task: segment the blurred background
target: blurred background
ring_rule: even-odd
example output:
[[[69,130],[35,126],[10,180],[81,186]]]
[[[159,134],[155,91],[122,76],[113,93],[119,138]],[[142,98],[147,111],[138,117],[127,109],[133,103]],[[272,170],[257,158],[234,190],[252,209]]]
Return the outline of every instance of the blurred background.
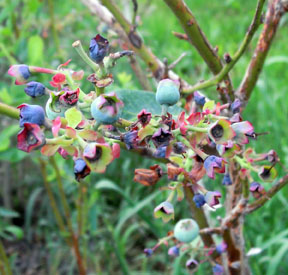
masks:
[[[62,176],[62,181],[71,211],[72,227],[77,225],[79,205],[84,204],[85,227],[80,246],[91,274],[187,274],[185,267],[186,257],[180,257],[172,261],[168,258],[167,247],[163,246],[150,258],[144,257],[143,248],[155,246],[158,238],[165,236],[177,220],[191,216],[185,201],[177,203],[175,221],[167,224],[153,218],[153,209],[166,197],[158,189],[166,183],[164,179],[151,188],[133,182],[134,168],[147,168],[156,163],[122,150],[120,159],[112,163],[105,174],[93,174],[86,179],[86,184],[82,189],[74,179],[72,160],[64,160],[58,155],[53,158]],[[14,274],[77,274],[77,265],[70,248],[66,244],[59,231],[52,212],[44,182],[49,184],[59,201],[57,185],[57,168],[45,159],[46,176],[39,164],[40,152],[28,154],[16,149],[16,137],[19,127],[17,121],[0,115],[0,235],[5,250],[8,255]],[[11,64],[26,64],[54,68],[71,58],[72,69],[85,71],[85,79],[91,72],[71,46],[74,41],[80,39],[84,48],[88,51],[90,39],[98,33],[109,39],[112,51],[120,50],[117,36],[79,1],[31,0],[1,0],[0,5],[0,101],[15,107],[23,103],[44,105],[44,99],[31,99],[24,93],[23,86],[15,86],[13,79],[6,73]],[[268,56],[262,73],[243,116],[253,124],[256,132],[270,132],[251,143],[258,153],[276,149],[284,165],[288,167],[287,86],[288,75],[287,28],[287,13],[282,19],[280,27]],[[288,188],[280,192],[262,208],[247,217],[244,229],[247,251],[255,246],[263,251],[249,260],[254,274],[288,274],[288,200]],[[160,59],[167,58],[169,64],[184,52],[188,55],[176,66],[175,71],[191,84],[211,77],[207,67],[190,44],[173,36],[172,31],[183,32],[179,24],[163,1],[139,0],[138,29],[146,43]],[[212,1],[186,0],[188,5],[196,17],[202,29],[213,46],[218,46],[220,56],[227,52],[233,54],[237,49],[252,19],[257,0],[216,0]],[[126,59],[122,58],[114,69],[114,83],[111,89],[142,89]],[[239,85],[254,50],[261,26],[247,51],[231,72],[234,88]],[[118,4],[128,20],[132,18],[133,10],[132,0],[118,0]],[[87,92],[93,89],[91,83],[84,80],[81,88]],[[38,81],[49,87],[50,76],[43,75]],[[211,218],[211,225],[216,223],[216,217],[223,214],[220,208]],[[221,177],[214,182],[207,181],[207,185],[215,185],[221,190]],[[206,92],[209,97],[218,99],[214,87]],[[209,274],[204,263],[196,274]],[[284,172],[279,166],[279,178]],[[272,183],[264,183],[266,190]],[[156,84],[151,80],[151,84],[154,89]]]

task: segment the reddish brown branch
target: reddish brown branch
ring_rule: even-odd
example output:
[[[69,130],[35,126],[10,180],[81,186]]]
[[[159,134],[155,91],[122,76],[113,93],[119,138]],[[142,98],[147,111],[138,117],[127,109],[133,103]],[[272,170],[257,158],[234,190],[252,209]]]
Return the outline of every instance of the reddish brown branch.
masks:
[[[222,228],[225,228],[230,227],[228,228],[234,227],[235,223],[238,225],[238,220],[240,217],[245,211],[246,206],[248,202],[248,200],[243,198],[238,203],[235,208],[234,207],[230,213],[230,215],[225,218],[222,223]]]
[[[250,213],[256,210],[261,207],[268,201],[279,191],[288,184],[288,174],[287,174],[276,183],[271,189],[267,191],[266,195],[249,204],[246,209],[245,213]]]
[[[279,25],[280,20],[283,15],[288,9],[288,5],[287,1],[281,0],[271,0],[269,3],[268,8],[265,19],[264,27],[262,32],[260,36],[255,50],[251,61],[246,71],[245,75],[239,88],[237,91],[236,96],[242,100],[245,106],[249,99],[258,79],[261,72],[267,55]]]
[[[209,234],[207,235],[218,234],[218,235],[222,234],[222,230],[221,227],[216,227],[214,228],[204,228],[200,230],[200,234]]]
[[[188,7],[183,0],[164,0],[165,2],[170,8],[177,18],[186,34],[189,42],[194,46],[207,65],[214,75],[218,74],[222,70],[223,66],[220,59],[215,51],[208,41],[208,40],[202,31],[196,19],[191,11]],[[229,81],[227,81],[228,94],[232,100],[234,96],[232,89],[231,81],[228,76],[224,78]],[[222,101],[227,102],[225,95],[221,94]]]
[[[101,0],[102,5],[96,0],[81,0],[87,7],[112,29],[116,31],[121,40],[125,42],[126,46],[133,50],[143,61],[151,72],[156,80],[161,80],[165,73],[165,67],[162,61],[157,58],[151,50],[145,44],[140,35],[133,25],[126,19],[115,3],[111,0]],[[181,87],[188,89],[191,85],[182,79],[173,71],[169,69],[168,78],[176,80],[181,80]],[[134,73],[139,76],[136,72]]]

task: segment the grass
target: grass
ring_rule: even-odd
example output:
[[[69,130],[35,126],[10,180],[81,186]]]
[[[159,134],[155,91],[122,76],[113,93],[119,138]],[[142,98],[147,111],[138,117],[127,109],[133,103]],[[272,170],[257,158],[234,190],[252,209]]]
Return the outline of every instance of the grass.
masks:
[[[172,223],[166,224],[152,218],[153,208],[164,199],[163,194],[158,194],[157,188],[166,182],[161,182],[153,189],[140,186],[132,181],[134,168],[147,167],[153,162],[142,159],[130,153],[124,153],[119,160],[110,166],[106,175],[91,175],[88,196],[89,216],[85,238],[88,242],[87,265],[98,273],[107,274],[118,272],[137,274],[185,274],[184,266],[185,258],[179,258],[172,264],[167,256],[167,249],[162,247],[157,254],[148,260],[142,255],[142,250],[155,244],[157,236],[163,236],[174,227]],[[61,3],[61,7],[54,1],[55,22],[51,22],[49,11],[44,2],[33,0],[15,0],[8,3],[0,12],[0,45],[5,45],[7,52],[0,51],[1,66],[0,100],[15,106],[28,100],[21,87],[11,86],[11,80],[5,73],[11,63],[36,63],[40,65],[54,67],[71,58],[76,69],[85,67],[71,46],[73,41],[79,38],[87,49],[90,38],[99,30],[112,38],[107,28],[78,1]],[[269,135],[261,136],[252,145],[261,153],[275,148],[286,167],[288,163],[287,122],[288,113],[286,91],[286,85],[288,77],[287,62],[287,16],[284,16],[262,73],[244,114],[244,118],[252,122],[257,132],[269,131]],[[287,245],[287,198],[288,192],[287,187],[260,210],[246,217],[245,230],[247,251],[253,247],[261,247],[264,251],[250,260],[253,274],[284,274],[288,270]],[[183,52],[189,52],[176,68],[176,72],[192,84],[212,76],[197,53],[187,42],[178,40],[172,35],[171,31],[183,31],[163,1],[154,1],[146,8],[146,0],[139,0],[139,10],[142,15],[140,24],[138,28],[145,42],[160,59],[167,58],[170,64]],[[29,218],[24,232],[41,237],[45,239],[49,263],[53,263],[50,270],[64,270],[71,273],[76,263],[70,263],[72,256],[68,254],[59,238],[55,233],[55,224],[49,209],[47,200],[39,201],[36,197],[42,184],[38,171],[34,172],[37,165],[33,159],[28,161],[32,165],[26,169],[34,175],[25,175],[24,180],[15,172],[12,180],[20,184],[12,186],[14,190],[25,190],[24,200],[15,194],[12,198],[14,207]],[[256,1],[246,0],[239,1],[235,0],[213,1],[191,0],[186,3],[191,8],[204,32],[213,46],[218,46],[220,56],[227,52],[235,53],[252,19]],[[78,187],[73,181],[71,171],[72,164],[57,157],[57,162],[63,172],[66,193],[73,210],[73,221],[76,222],[75,204],[78,194]],[[254,38],[246,53],[231,72],[234,87],[238,86],[253,53],[257,38]],[[21,160],[24,156],[14,150],[16,138],[12,137],[12,144],[0,149],[0,159]],[[176,205],[176,220],[190,215],[185,201]],[[122,59],[115,70],[115,74],[133,74]],[[57,29],[61,48],[56,52],[55,43],[51,30],[51,23]],[[124,1],[122,6],[128,17],[132,7],[130,1]],[[209,88],[206,93],[212,98],[217,98],[216,88]],[[128,83],[130,87],[140,88],[138,82],[132,78]],[[21,161],[11,165],[13,171],[24,167]],[[32,211],[32,206],[23,210],[28,203],[42,206]],[[55,176],[50,168],[49,180],[53,186]],[[123,87],[123,83],[115,78],[115,87]],[[1,118],[1,126],[13,123]],[[202,266],[198,274],[206,274]],[[91,89],[88,83],[83,89]],[[31,100],[35,104],[39,104],[38,100]],[[43,79],[44,83],[48,84],[47,78]],[[280,168],[280,176],[284,172]],[[264,186],[269,189],[270,184]],[[13,151],[14,156],[8,153]]]

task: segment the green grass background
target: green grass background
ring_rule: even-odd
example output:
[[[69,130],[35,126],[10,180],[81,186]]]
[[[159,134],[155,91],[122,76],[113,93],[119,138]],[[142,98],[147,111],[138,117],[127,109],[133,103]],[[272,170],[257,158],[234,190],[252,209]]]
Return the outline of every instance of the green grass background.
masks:
[[[96,274],[117,274],[129,272],[133,274],[185,274],[185,256],[172,261],[167,257],[167,247],[160,248],[154,256],[147,260],[141,251],[156,244],[157,237],[165,236],[168,230],[173,229],[173,222],[166,224],[153,218],[153,208],[166,197],[157,188],[165,184],[163,179],[156,187],[147,188],[133,182],[134,168],[145,168],[155,163],[132,154],[123,152],[121,158],[110,165],[105,175],[91,175],[89,179],[88,200],[89,207],[86,233],[81,244],[86,250],[90,270],[94,270]],[[51,67],[56,67],[71,57],[75,69],[85,69],[85,77],[91,73],[70,45],[79,38],[87,50],[91,37],[100,32],[109,37],[114,37],[110,30],[79,1],[14,0],[0,2],[0,101],[16,106],[24,102],[44,105],[44,100],[30,100],[23,91],[23,87],[15,86],[6,72],[11,64],[19,63]],[[15,121],[1,117],[0,148],[0,160],[9,164],[12,172],[12,209],[20,214],[19,234],[13,233],[13,239],[28,239],[35,235],[44,239],[44,246],[50,273],[54,275],[56,271],[71,275],[75,267],[75,260],[59,236],[46,194],[43,190],[37,159],[38,153],[34,153],[29,156],[17,150],[15,144],[15,136],[18,129]],[[250,101],[244,113],[244,119],[251,121],[257,132],[269,131],[269,135],[262,136],[251,143],[258,152],[266,152],[273,148],[278,152],[283,163],[288,166],[287,118],[288,114],[287,83],[288,79],[287,26],[287,14],[281,20],[280,27]],[[253,247],[263,248],[263,252],[249,259],[254,274],[288,274],[288,230],[287,199],[288,191],[286,187],[261,209],[247,217],[244,231],[248,250]],[[176,39],[171,32],[175,31],[182,32],[177,20],[162,0],[152,1],[138,0],[141,23],[138,28],[145,42],[160,59],[167,58],[170,63],[184,51],[188,54],[176,68],[177,73],[192,84],[212,76],[194,48],[186,42]],[[256,0],[216,0],[212,1],[186,0],[202,29],[213,46],[218,46],[220,56],[227,52],[233,54],[241,42],[252,19],[256,4]],[[78,186],[73,180],[72,161],[65,161],[57,156],[57,162],[60,167],[64,177],[65,190],[73,211],[73,222],[76,222],[75,202],[78,195]],[[141,88],[126,60],[121,59],[114,71],[115,79],[114,88]],[[261,26],[247,51],[231,72],[234,88],[239,85],[253,52],[261,29]],[[176,221],[181,218],[189,217],[189,210],[184,200],[176,205]],[[127,17],[131,17],[132,5],[130,0],[117,1]],[[0,224],[0,232],[5,233],[5,228],[13,223],[2,218]],[[49,180],[55,189],[55,173],[48,165]],[[217,99],[215,87],[206,91],[209,97]],[[204,264],[196,274],[210,274]],[[87,92],[92,88],[88,82],[82,85]],[[17,256],[15,252],[10,259],[13,266]],[[49,80],[44,75],[40,80],[47,85]],[[17,190],[21,190],[21,197],[14,195]],[[113,44],[113,49],[118,49],[116,39]],[[18,171],[24,167],[25,171],[24,175]],[[53,36],[52,25],[55,29],[57,34]],[[220,188],[219,180],[213,184]],[[279,168],[279,175],[285,173]],[[266,189],[270,187],[270,183],[265,185]]]

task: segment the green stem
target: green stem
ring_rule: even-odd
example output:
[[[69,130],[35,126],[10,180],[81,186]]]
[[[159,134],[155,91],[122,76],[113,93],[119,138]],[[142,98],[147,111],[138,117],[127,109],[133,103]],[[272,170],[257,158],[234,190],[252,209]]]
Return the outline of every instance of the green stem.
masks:
[[[242,158],[238,156],[234,156],[233,159],[235,159],[241,167],[242,168],[248,169],[253,171],[257,173],[259,172],[257,168],[253,166],[244,159],[242,159]]]
[[[65,192],[63,188],[63,185],[59,168],[55,160],[54,156],[53,156],[49,158],[49,161],[55,171],[56,175],[56,180],[61,202],[63,206],[65,215],[66,217],[66,221],[69,227],[69,230],[73,232],[71,221],[71,217],[69,205],[66,198]]]
[[[98,62],[99,68],[99,78],[101,79],[105,78],[108,72],[107,71],[104,65],[103,61],[99,63]]]
[[[76,85],[69,71],[62,71],[64,72],[60,72],[65,74],[66,80],[68,84],[72,90],[76,90],[78,87],[80,91],[79,95],[79,99],[83,101],[84,97],[86,94],[81,90],[77,84]]]
[[[66,198],[65,192],[63,188],[63,185],[59,168],[54,158],[55,157],[50,157],[49,160],[50,163],[54,169],[56,174],[57,185],[60,197],[61,202],[63,206],[66,219],[66,222],[68,226],[69,231],[71,235],[72,241],[72,245],[71,245],[74,250],[75,255],[77,262],[80,275],[81,274],[86,274],[84,266],[79,247],[79,244],[78,239],[73,229],[70,211],[69,205]]]
[[[163,65],[144,44],[138,32],[136,31],[132,31],[133,27],[121,12],[116,4],[111,0],[101,0],[100,2],[113,14],[115,18],[121,26],[128,37],[129,41],[131,44],[133,51],[135,51],[147,65],[152,72],[155,78],[158,79],[161,77],[161,73],[163,70]]]
[[[95,85],[95,88],[97,97],[102,94],[104,93],[105,89],[104,87],[99,87]]]
[[[80,181],[80,185],[82,186],[81,190],[83,199],[83,207],[82,205],[83,211],[82,226],[82,230],[81,237],[82,235],[82,234],[86,234],[87,225],[87,221],[89,213],[89,208],[87,196],[87,191],[88,187],[85,185],[84,181]],[[85,237],[84,236],[83,243],[83,251],[84,249],[83,257],[85,264],[87,260],[88,242],[87,244],[88,239]]]
[[[209,80],[199,83],[187,89],[183,90],[183,93],[191,93],[197,90],[203,89],[216,85],[224,79],[232,68],[233,68],[239,59],[243,54],[247,48],[255,33],[261,23],[261,15],[265,0],[259,0],[257,6],[255,14],[252,22],[243,40],[235,54],[232,56],[231,61],[222,68],[220,72],[218,72],[216,76],[215,76]]]
[[[187,129],[192,131],[199,132],[207,133],[208,129],[209,128],[204,128],[192,126],[193,125],[189,125],[185,127],[187,128]]]
[[[222,65],[221,61],[216,52],[212,47],[201,29],[196,19],[192,13],[183,0],[163,0],[170,8],[177,18],[183,29],[187,35],[188,41],[194,46],[209,68],[215,75],[219,73],[222,69]],[[231,84],[231,81],[228,76],[224,77],[229,81],[227,87],[229,91],[229,95],[232,100],[234,97]],[[223,101],[227,101],[223,94],[222,99]]]
[[[83,139],[79,136],[77,136],[77,140],[82,149],[84,149],[85,148],[87,144],[84,140],[85,139]]]
[[[46,139],[46,144],[59,145],[68,146],[73,144],[74,140],[72,139],[66,140],[65,137],[61,136],[59,137],[48,139]]]
[[[91,102],[85,102],[81,103],[78,103],[78,107],[81,109],[84,109],[92,107],[91,106]]]
[[[40,158],[39,159],[41,172],[43,177],[44,186],[48,195],[51,207],[57,223],[61,233],[63,233],[64,236],[67,235],[66,232],[66,228],[62,217],[56,203],[55,197],[54,197],[52,189],[48,181],[48,178],[46,168],[46,162]]]
[[[9,261],[7,256],[3,245],[1,239],[0,241],[0,261],[1,273],[4,275],[12,275],[12,272]]]
[[[167,202],[171,202],[173,200],[175,193],[174,189],[173,192],[172,190],[166,200]]]
[[[76,50],[77,52],[80,56],[86,63],[88,65],[92,68],[94,72],[97,72],[99,70],[99,66],[93,61],[90,59],[86,53],[83,48],[80,40],[76,40],[72,45]]]
[[[162,110],[161,115],[164,116],[167,114],[168,108],[169,106],[166,104],[164,104],[160,107],[162,107]]]
[[[19,109],[17,109],[4,103],[1,103],[0,101],[0,114],[10,117],[10,118],[19,119],[20,112]]]
[[[48,6],[50,18],[50,23],[51,25],[53,38],[56,49],[59,56],[61,56],[60,51],[61,51],[59,39],[57,29],[55,23],[54,9],[54,5],[53,0],[48,0]]]
[[[96,124],[94,126],[94,131],[98,131],[99,128],[102,124],[100,122],[96,122]]]
[[[132,126],[130,125],[134,123],[128,120],[122,119],[124,118],[119,118],[117,122],[115,123],[115,127],[120,128],[125,128],[130,126]]]

